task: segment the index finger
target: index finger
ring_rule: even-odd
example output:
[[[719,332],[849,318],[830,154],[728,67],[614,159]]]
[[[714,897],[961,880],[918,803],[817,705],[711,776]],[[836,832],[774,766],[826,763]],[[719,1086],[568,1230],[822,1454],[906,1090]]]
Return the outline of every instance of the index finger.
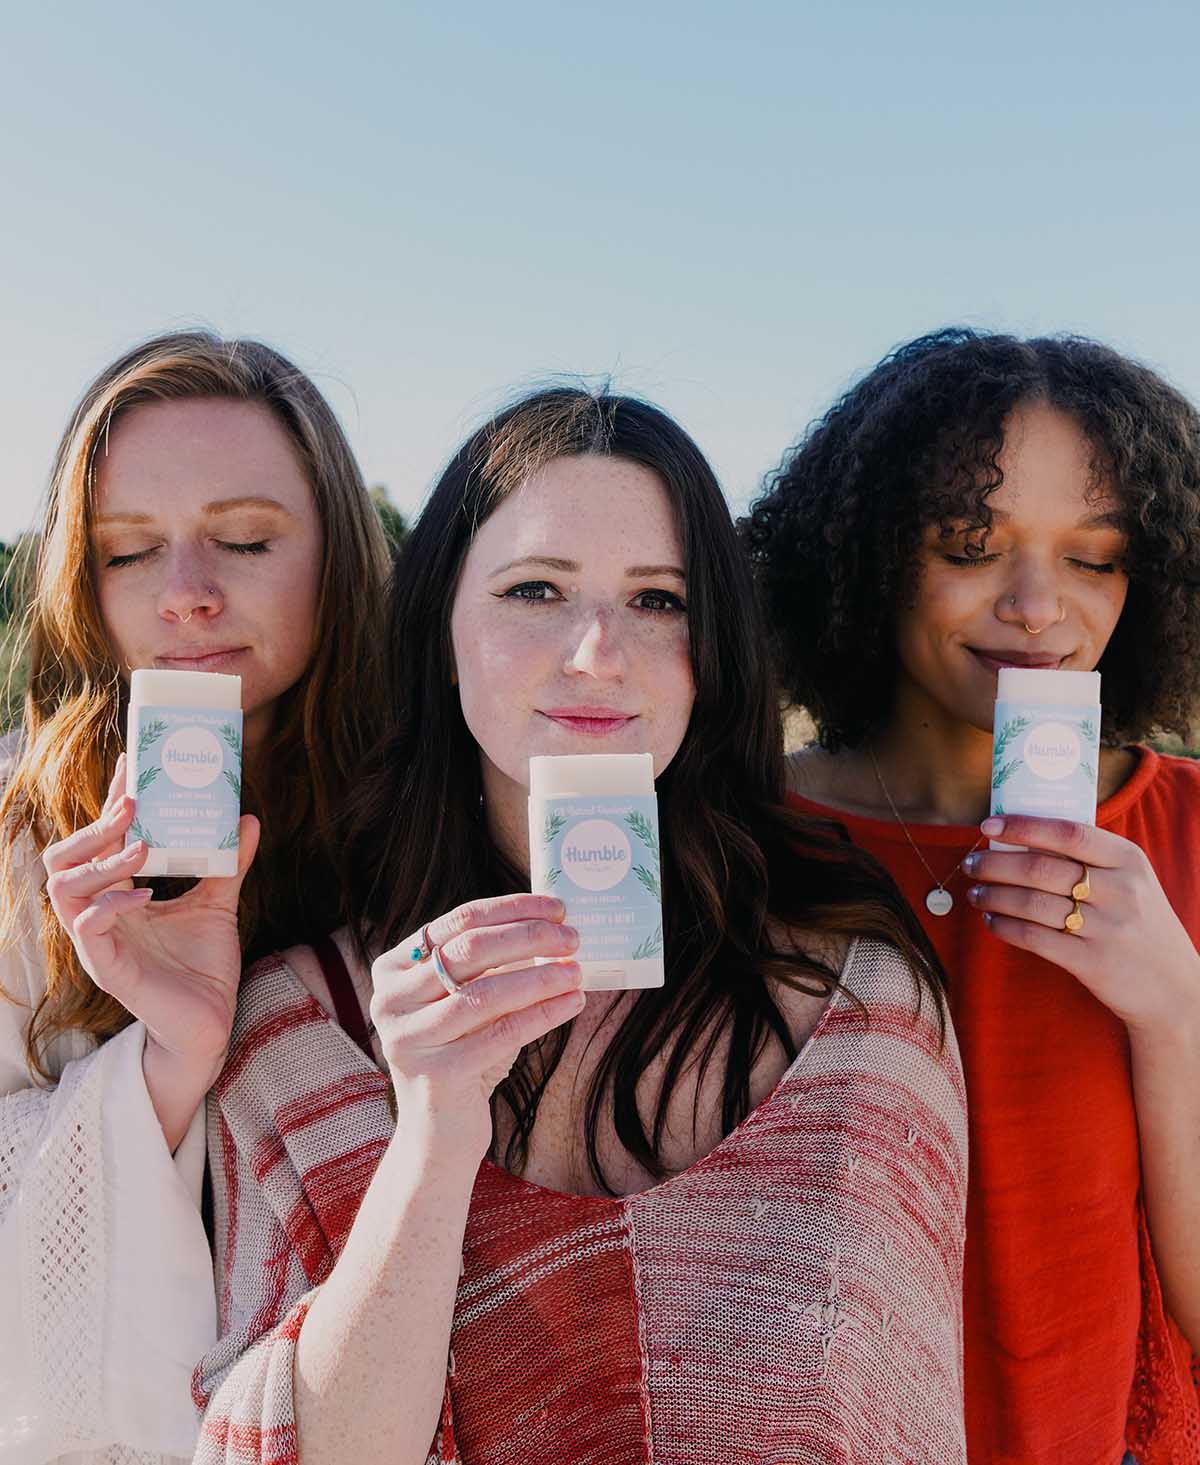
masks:
[[[524,892],[502,896],[482,898],[465,904],[429,923],[425,929],[432,944],[440,946],[452,936],[467,931],[531,920],[543,920],[558,923],[565,919],[565,906],[561,900],[553,896]]]
[[[1095,868],[1117,868],[1122,862],[1123,847],[1128,843],[1119,836],[1090,825],[1072,821],[1011,814],[1002,816],[990,816],[981,823],[981,832],[990,838],[1063,856]]]

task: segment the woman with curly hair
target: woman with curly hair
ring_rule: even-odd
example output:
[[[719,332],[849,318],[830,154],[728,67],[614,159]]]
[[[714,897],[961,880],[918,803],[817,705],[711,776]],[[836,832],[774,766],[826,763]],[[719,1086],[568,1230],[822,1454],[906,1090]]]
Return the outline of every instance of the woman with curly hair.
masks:
[[[1190,404],[1152,372],[1099,344],[1072,337],[1028,340],[950,328],[903,345],[850,389],[787,456],[742,527],[774,625],[786,689],[814,718],[818,739],[790,760],[795,806],[836,821],[887,866],[914,906],[946,967],[972,1110],[965,1308],[968,1441],[972,1460],[1017,1465],[1114,1465],[1128,1448],[1142,1465],[1183,1465],[1200,1457],[1200,1413],[1191,1366],[1200,1335],[1200,887],[1200,764],[1159,754],[1139,742],[1155,730],[1186,733],[1200,706],[1200,420]],[[988,815],[997,673],[1004,666],[1101,671],[1103,711],[1097,826]],[[1078,886],[1086,887],[1081,931],[1064,927]],[[998,836],[1025,852],[987,847]]]
[[[40,534],[25,627],[31,668],[22,725],[10,741],[0,812],[0,1407],[0,1457],[21,1465],[68,1459],[118,1464],[190,1456],[197,1428],[189,1388],[192,1365],[213,1339],[216,1300],[200,1205],[206,1091],[224,1061],[242,963],[303,928],[315,939],[340,921],[331,821],[378,726],[380,702],[371,659],[387,561],[381,530],[338,420],[313,383],[287,359],[261,342],[190,332],[156,336],[111,363],[86,390],[60,442]],[[241,677],[245,757],[239,876],[133,883],[147,856],[143,841],[122,848],[135,811],[124,791],[121,751],[131,669],[142,667],[225,672]]]

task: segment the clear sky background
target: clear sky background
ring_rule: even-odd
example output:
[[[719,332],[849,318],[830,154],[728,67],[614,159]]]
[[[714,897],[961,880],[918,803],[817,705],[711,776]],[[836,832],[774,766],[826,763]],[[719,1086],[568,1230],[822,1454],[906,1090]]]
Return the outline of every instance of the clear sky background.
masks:
[[[315,376],[342,417],[368,476],[412,512],[459,438],[513,390],[558,374],[607,374],[676,414],[710,454],[737,508],[788,443],[858,374],[898,341],[950,321],[1032,332],[1068,329],[1095,335],[1146,360],[1200,397],[1200,4],[1147,3],[804,3],[510,3],[406,4],[42,0],[6,7],[0,63],[0,403],[3,411],[0,539],[32,522],[61,425],[87,378],[138,337],[195,323],[271,340]]]

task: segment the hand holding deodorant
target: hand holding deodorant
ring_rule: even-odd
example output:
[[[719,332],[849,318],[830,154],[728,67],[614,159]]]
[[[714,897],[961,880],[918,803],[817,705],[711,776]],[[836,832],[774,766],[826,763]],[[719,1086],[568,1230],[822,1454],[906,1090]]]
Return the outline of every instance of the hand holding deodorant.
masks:
[[[1063,819],[1086,824],[1095,824],[1100,743],[1100,673],[1004,667],[999,671],[994,730],[991,796],[991,813]],[[1021,848],[992,841],[991,848]]]
[[[191,671],[135,670],[131,674],[127,739],[126,794],[136,801],[136,815],[126,836],[127,845],[143,839],[149,848],[141,876],[230,876],[237,873],[242,751],[241,677]]]
[[[585,990],[607,990],[661,986],[664,982],[661,874],[657,808],[651,754],[595,755],[531,757],[530,761],[529,832],[531,888],[536,893],[557,895],[565,904],[567,923],[579,930],[580,944],[576,958],[583,969]]]

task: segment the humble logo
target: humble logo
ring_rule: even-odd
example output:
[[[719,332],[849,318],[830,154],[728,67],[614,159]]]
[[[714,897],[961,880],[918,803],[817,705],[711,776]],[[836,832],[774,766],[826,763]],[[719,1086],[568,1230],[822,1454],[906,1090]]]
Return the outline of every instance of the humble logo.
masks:
[[[631,865],[631,848],[628,838],[618,825],[607,819],[586,819],[574,826],[563,838],[561,848],[562,869],[571,882],[583,889],[594,891],[610,889],[624,878]]]
[[[161,758],[163,770],[172,783],[187,789],[199,789],[212,784],[220,775],[225,765],[221,742],[204,727],[191,726],[178,729],[164,742]]]
[[[1026,736],[1023,747],[1024,762],[1037,777],[1050,781],[1058,781],[1070,777],[1080,765],[1082,758],[1082,749],[1078,731],[1067,723],[1052,721],[1035,725]]]

